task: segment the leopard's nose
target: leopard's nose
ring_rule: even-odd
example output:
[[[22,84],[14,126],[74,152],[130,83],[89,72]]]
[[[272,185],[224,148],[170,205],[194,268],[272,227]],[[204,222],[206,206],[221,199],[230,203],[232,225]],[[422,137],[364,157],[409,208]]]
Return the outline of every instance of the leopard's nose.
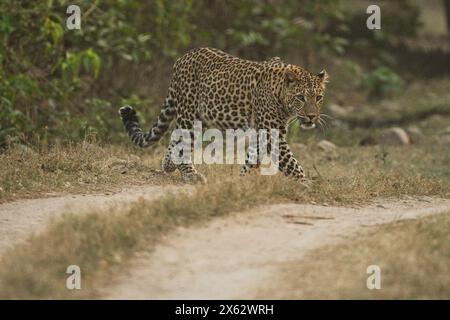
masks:
[[[308,114],[307,117],[311,122],[314,122],[316,120],[317,116],[314,114]]]

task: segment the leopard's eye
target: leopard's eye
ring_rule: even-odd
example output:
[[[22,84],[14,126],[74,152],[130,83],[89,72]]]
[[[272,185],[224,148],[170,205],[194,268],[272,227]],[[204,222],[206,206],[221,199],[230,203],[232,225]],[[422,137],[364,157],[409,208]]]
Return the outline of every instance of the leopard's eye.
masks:
[[[316,102],[318,102],[322,100],[323,98],[323,96],[322,95],[318,95],[317,97],[316,95]]]
[[[296,96],[297,99],[303,102],[305,102],[305,98],[304,95],[300,94]]]

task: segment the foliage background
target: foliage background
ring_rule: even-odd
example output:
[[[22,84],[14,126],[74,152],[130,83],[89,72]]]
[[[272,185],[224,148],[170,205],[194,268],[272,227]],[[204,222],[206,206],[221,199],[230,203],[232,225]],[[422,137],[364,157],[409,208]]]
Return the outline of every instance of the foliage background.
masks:
[[[409,55],[399,57],[394,52],[408,52],[421,27],[419,19],[420,6],[414,1],[381,1],[383,28],[375,32],[367,30],[365,25],[367,1],[354,2],[338,0],[267,0],[263,1],[251,0],[191,0],[179,1],[149,0],[77,0],[82,12],[81,30],[66,30],[67,8],[73,1],[51,0],[2,0],[0,5],[0,146],[6,146],[15,142],[31,144],[38,142],[46,144],[77,140],[93,135],[102,141],[113,142],[123,139],[124,134],[116,111],[121,104],[130,103],[145,113],[144,121],[150,122],[165,94],[174,60],[191,48],[201,46],[215,47],[245,58],[262,60],[272,56],[280,56],[285,60],[318,72],[325,67],[347,80],[344,85],[366,92],[369,99],[398,94],[403,91],[404,81],[431,72],[449,72],[441,68],[421,70],[414,67],[421,65],[415,58],[406,70],[402,66]],[[338,80],[333,90],[339,91],[341,85]]]

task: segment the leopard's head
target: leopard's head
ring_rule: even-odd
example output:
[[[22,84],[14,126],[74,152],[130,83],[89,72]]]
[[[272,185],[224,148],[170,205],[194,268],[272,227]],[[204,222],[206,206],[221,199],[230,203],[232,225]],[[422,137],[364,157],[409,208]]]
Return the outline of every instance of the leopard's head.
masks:
[[[297,66],[290,65],[284,72],[284,88],[282,98],[282,102],[289,112],[290,118],[294,117],[298,118],[303,129],[312,129],[316,127],[316,124],[321,122],[321,109],[324,97],[325,89],[326,85],[329,81],[329,77],[326,71],[324,70],[317,74],[313,74]]]

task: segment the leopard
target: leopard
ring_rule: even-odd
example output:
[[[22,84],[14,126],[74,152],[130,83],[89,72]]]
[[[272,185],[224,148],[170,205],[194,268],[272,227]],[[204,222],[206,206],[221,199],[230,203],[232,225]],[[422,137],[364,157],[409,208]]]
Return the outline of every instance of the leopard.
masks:
[[[292,122],[298,120],[302,129],[309,130],[322,123],[321,112],[326,86],[329,81],[329,75],[325,69],[316,74],[294,64],[285,63],[281,58],[276,57],[263,61],[256,61],[239,58],[215,48],[204,47],[193,49],[176,60],[173,66],[173,71],[167,94],[157,119],[149,131],[145,132],[141,129],[136,111],[131,105],[125,105],[118,110],[126,131],[131,141],[140,148],[148,148],[160,140],[175,119],[176,129],[188,130],[193,137],[194,121],[199,121],[220,130],[233,129],[278,130],[280,135],[277,149],[278,163],[278,171],[291,178],[306,184],[311,182],[299,162],[294,156],[287,142],[287,134],[289,126]],[[191,160],[176,165],[170,156],[178,140],[171,140],[161,161],[162,171],[168,173],[179,170],[184,181],[188,183],[206,183],[206,177],[197,170]],[[245,175],[253,168],[260,164],[250,160],[258,150],[249,146],[246,152],[245,163],[241,165],[240,174]]]

